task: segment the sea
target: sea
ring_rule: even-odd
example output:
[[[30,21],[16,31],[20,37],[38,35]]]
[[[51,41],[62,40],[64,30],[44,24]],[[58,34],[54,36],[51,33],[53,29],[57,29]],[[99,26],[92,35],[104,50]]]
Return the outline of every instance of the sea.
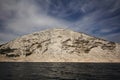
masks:
[[[0,62],[0,80],[120,80],[120,63],[85,63],[69,62]]]

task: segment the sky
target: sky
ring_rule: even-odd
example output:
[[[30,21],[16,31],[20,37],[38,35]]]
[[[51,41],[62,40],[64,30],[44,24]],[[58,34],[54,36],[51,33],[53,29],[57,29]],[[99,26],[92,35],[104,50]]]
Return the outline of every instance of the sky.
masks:
[[[0,0],[0,44],[5,43],[7,42],[23,35],[47,29],[56,28],[61,28],[70,29],[74,31],[86,33],[86,34],[100,38],[111,41],[120,43],[120,0]]]

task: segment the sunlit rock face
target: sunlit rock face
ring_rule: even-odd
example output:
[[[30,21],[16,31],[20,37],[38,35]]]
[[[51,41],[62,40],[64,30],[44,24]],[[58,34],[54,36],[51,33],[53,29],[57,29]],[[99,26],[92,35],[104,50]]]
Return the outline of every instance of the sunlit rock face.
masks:
[[[111,42],[93,37],[90,36],[82,33],[80,33],[65,29],[50,29],[48,30],[42,31],[33,33],[28,35],[25,35],[14,40],[5,44],[1,45],[0,46],[0,61],[17,61],[34,62],[120,62],[120,45],[117,43]]]

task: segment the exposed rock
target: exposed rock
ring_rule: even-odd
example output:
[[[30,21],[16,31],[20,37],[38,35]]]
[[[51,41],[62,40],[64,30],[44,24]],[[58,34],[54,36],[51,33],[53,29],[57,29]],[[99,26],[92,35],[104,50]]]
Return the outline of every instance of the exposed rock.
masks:
[[[43,31],[40,32],[36,32],[32,34],[26,35],[16,39],[8,43],[1,45],[0,46],[0,52],[1,56],[0,57],[0,61],[29,61],[34,62],[32,61],[43,62],[49,61],[52,62],[120,62],[120,44],[104,40],[89,36],[85,34],[76,32],[70,30],[60,29],[52,29]]]

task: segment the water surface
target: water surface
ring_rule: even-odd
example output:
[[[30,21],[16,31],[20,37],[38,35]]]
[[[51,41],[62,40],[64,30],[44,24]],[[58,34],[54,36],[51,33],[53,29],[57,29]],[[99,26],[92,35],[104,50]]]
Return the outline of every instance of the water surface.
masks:
[[[18,63],[18,62],[13,63],[9,62],[3,62],[1,63],[0,64],[0,80],[120,80],[120,63],[44,63],[38,62],[34,63],[28,62],[30,63],[22,62]]]

